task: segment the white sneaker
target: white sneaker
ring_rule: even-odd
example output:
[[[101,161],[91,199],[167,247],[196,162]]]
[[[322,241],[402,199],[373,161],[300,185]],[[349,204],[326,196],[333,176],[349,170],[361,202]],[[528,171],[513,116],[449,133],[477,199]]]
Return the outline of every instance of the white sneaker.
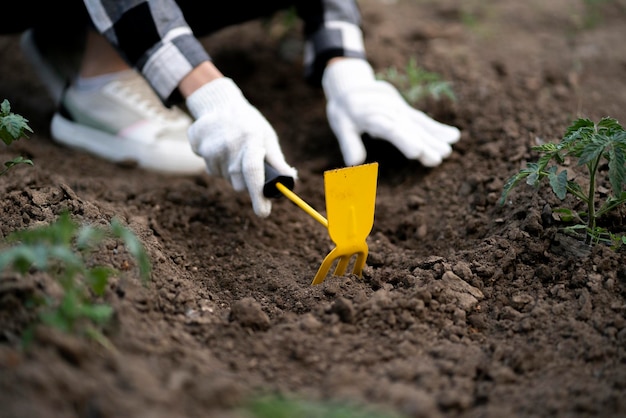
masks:
[[[110,161],[135,163],[140,167],[150,170],[173,174],[195,174],[203,172],[206,166],[204,160],[192,151],[187,136],[187,131],[192,122],[191,117],[177,107],[166,108],[145,80],[133,70],[127,70],[99,89],[83,91],[71,86],[66,90],[60,104],[60,109],[52,119],[51,132],[53,139],[67,146],[80,149]]]
[[[53,139],[68,146],[81,149],[110,161],[135,163],[145,169],[174,174],[197,174],[206,170],[204,160],[192,151],[187,138],[187,130],[193,120],[179,108],[166,108],[144,79],[134,71],[129,71],[97,91],[83,92],[67,86],[77,74],[81,56],[82,47],[78,41],[65,40],[61,46],[44,36],[38,36],[30,29],[21,36],[21,49],[32,65],[51,97],[60,109],[53,117],[51,131]]]

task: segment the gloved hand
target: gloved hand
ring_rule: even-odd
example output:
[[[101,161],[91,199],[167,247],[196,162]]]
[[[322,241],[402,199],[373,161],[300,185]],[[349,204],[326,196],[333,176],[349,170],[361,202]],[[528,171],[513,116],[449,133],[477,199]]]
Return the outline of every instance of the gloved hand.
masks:
[[[191,94],[186,101],[187,106],[195,120],[187,132],[193,151],[205,159],[208,174],[225,177],[237,191],[247,190],[251,198],[254,211],[260,217],[267,217],[271,211],[271,202],[263,196],[264,176],[264,160],[280,173],[295,178],[297,174],[295,169],[287,164],[280,147],[276,133],[264,116],[253,106],[249,103],[235,83],[230,78],[219,78],[203,86]]]
[[[346,166],[362,164],[366,158],[366,151],[361,138],[362,134],[366,133],[375,138],[387,140],[403,153],[407,158],[419,160],[424,166],[433,167],[439,165],[452,151],[451,145],[459,140],[460,132],[457,128],[437,122],[422,112],[411,107],[391,84],[376,79],[372,68],[364,59],[345,58],[329,64],[323,75],[322,84],[327,100],[327,115],[329,123],[338,140]]]

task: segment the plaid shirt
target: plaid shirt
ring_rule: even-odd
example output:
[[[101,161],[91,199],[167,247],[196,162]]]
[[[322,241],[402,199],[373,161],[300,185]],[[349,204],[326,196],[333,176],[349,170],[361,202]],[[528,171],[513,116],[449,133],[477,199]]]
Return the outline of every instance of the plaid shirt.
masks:
[[[195,66],[211,58],[193,33],[183,16],[182,12],[175,0],[84,0],[85,4],[96,29],[115,45],[128,62],[140,71],[166,104],[181,100],[177,87],[180,82]],[[356,2],[351,0],[319,0],[320,5],[310,0],[304,9],[313,11],[308,15],[303,15],[306,39],[304,56],[305,74],[306,79],[315,84],[319,83],[326,63],[333,57],[342,56],[365,58],[362,34],[360,28],[360,15]],[[219,13],[219,7],[213,13]]]

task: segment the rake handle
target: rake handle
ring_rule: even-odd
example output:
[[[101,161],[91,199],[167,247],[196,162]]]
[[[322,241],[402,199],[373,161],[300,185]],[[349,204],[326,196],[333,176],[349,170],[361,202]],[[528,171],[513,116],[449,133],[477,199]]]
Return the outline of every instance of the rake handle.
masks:
[[[279,173],[271,166],[265,162],[265,184],[263,190],[264,196],[268,198],[275,198],[283,195],[285,196],[326,228],[328,228],[328,220],[324,217],[307,203],[298,196],[292,191],[296,183],[292,177],[286,176]]]

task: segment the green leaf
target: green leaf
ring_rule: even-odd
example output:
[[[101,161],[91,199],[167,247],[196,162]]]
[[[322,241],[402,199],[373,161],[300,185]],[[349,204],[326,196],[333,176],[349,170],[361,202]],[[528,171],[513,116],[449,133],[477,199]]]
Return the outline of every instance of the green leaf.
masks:
[[[545,143],[537,146],[533,146],[532,149],[538,152],[540,156],[537,162],[538,167],[538,171],[543,171],[553,158],[557,163],[563,163],[563,157],[561,154],[561,148],[560,144],[549,143]]]
[[[583,128],[594,128],[595,126],[594,122],[591,120],[587,118],[580,118],[576,120],[567,128],[565,136],[569,136],[572,132],[577,131]]]
[[[80,317],[80,308],[82,304],[80,292],[81,294],[81,290],[76,286],[71,287],[66,287],[61,303],[58,308],[59,312],[67,319],[72,322],[76,319]],[[72,283],[76,283],[73,280]]]
[[[586,193],[579,184],[573,181],[568,181],[568,182],[567,186],[570,191],[571,192],[577,195],[581,196],[586,195]]]
[[[26,274],[32,266],[36,266],[39,268],[45,268],[47,261],[47,257],[40,254],[40,248],[17,246],[4,251],[0,255],[0,272],[1,272],[9,268],[13,268],[21,274]]]
[[[564,170],[557,174],[557,168],[558,167],[554,166],[550,168],[548,176],[550,185],[551,185],[553,191],[557,196],[560,200],[564,200],[566,196],[567,192],[567,172],[568,171]]]
[[[624,150],[618,147],[612,147],[609,151],[609,169],[608,174],[613,194],[613,195],[617,196],[621,193],[626,182],[626,159]]]
[[[304,418],[399,418],[396,414],[382,410],[378,410],[354,404],[335,402],[332,401],[323,403],[304,399],[293,399],[274,396],[258,397],[245,406],[249,414],[256,418],[294,418],[292,417]]]
[[[61,311],[57,310],[53,310],[51,311],[44,311],[40,314],[40,318],[43,323],[65,332],[70,332],[72,328],[72,323]]]
[[[150,278],[151,266],[149,258],[143,246],[133,232],[122,225],[120,221],[114,218],[111,223],[111,228],[114,235],[123,240],[127,249],[133,257],[137,259],[141,277],[145,284]]]
[[[52,246],[49,250],[49,254],[50,258],[60,261],[65,269],[71,269],[74,271],[80,271],[84,269],[84,264],[82,258],[69,247],[61,246]]]
[[[531,186],[537,186],[540,179],[540,176],[538,172],[531,172],[528,176],[526,180],[526,183]]]
[[[8,146],[9,144],[10,146],[12,142],[16,140],[16,138],[15,138],[4,129],[2,128],[4,127],[0,126],[0,140],[1,140]]]
[[[80,316],[87,318],[93,321],[98,324],[105,324],[111,317],[114,311],[112,307],[107,305],[99,304],[101,305],[94,305],[86,304],[80,306],[79,310]]]
[[[32,166],[33,164],[32,160],[19,156],[11,160],[4,163],[4,165],[8,168],[10,168],[16,165],[21,164],[27,164]]]
[[[538,182],[540,181],[543,174],[540,170],[540,166],[536,163],[528,163],[526,168],[520,170],[519,172],[508,179],[503,188],[502,194],[499,200],[500,205],[504,204],[506,197],[512,189],[514,187],[518,185],[522,180],[526,179],[526,183],[532,186],[537,186]]]
[[[554,213],[558,214],[562,222],[569,222],[578,221],[581,219],[580,218],[576,212],[570,209],[566,208],[558,208],[553,210]]]
[[[99,228],[91,226],[84,226],[78,230],[77,234],[76,243],[78,250],[87,250],[91,249],[95,247],[102,242],[106,235],[102,228]]]
[[[540,145],[532,146],[532,150],[538,151],[540,153],[551,153],[555,152],[559,150],[559,147],[554,143],[548,142]]]
[[[579,155],[578,154],[579,159],[578,164],[580,166],[585,165],[592,161],[596,161],[600,157],[604,150],[609,140],[606,136],[602,135],[595,135],[593,140],[589,141],[582,149]]]
[[[616,133],[612,138],[614,145],[626,151],[626,131],[623,131]]]
[[[499,200],[499,204],[503,206],[506,197],[515,186],[530,174],[526,172],[520,172],[509,178],[503,187],[503,191]]]
[[[616,119],[608,117],[605,117],[600,120],[601,121],[597,124],[598,130],[602,130],[606,129],[612,131],[624,131],[623,127],[620,125]]]
[[[4,99],[2,103],[0,105],[0,117],[3,116],[10,114],[10,111],[11,109],[9,101],[6,99]]]
[[[595,126],[593,122],[588,119],[577,119],[567,130],[565,135],[559,145],[561,149],[567,150],[577,155],[576,147],[580,141],[586,142],[595,134]]]
[[[587,228],[587,226],[583,224],[575,224],[577,225],[568,226],[567,229],[570,230],[586,230]]]
[[[570,125],[565,132],[564,139],[567,140],[574,138],[578,138],[581,134],[581,133],[595,130],[595,126],[594,122],[589,119],[583,118],[579,118]]]
[[[456,102],[456,97],[450,83],[442,80],[439,74],[426,71],[418,66],[415,57],[411,57],[404,70],[401,73],[396,67],[389,67],[386,71],[376,74],[376,79],[385,80],[396,86],[400,93],[407,102],[414,104],[423,98],[429,96],[437,100],[445,96],[451,100]]]
[[[613,196],[609,197],[596,213],[597,217],[599,217],[621,205],[626,203],[626,191],[622,191],[618,196]]]
[[[13,141],[17,140],[26,135],[26,132],[32,132],[32,129],[28,125],[28,120],[20,115],[10,113],[10,114],[0,117],[0,137],[6,145],[10,145]]]
[[[103,266],[97,266],[86,271],[85,276],[86,281],[93,292],[98,296],[102,296],[104,293],[108,284],[110,278],[116,271],[110,268]]]
[[[46,243],[53,245],[70,246],[74,234],[78,226],[70,219],[68,214],[64,211],[54,223],[34,228],[14,232],[7,237],[12,242],[18,241],[28,245],[31,244],[39,244]]]

